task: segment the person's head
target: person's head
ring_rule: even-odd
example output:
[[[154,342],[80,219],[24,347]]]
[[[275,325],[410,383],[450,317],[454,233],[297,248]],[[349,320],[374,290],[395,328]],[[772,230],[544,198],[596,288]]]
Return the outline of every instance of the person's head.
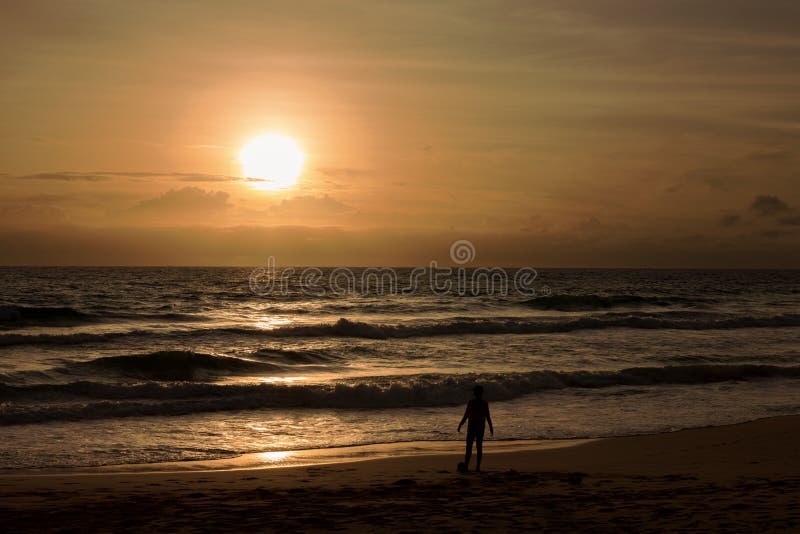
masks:
[[[474,396],[479,399],[481,399],[483,395],[484,391],[484,390],[483,386],[479,385],[475,385],[473,389]]]

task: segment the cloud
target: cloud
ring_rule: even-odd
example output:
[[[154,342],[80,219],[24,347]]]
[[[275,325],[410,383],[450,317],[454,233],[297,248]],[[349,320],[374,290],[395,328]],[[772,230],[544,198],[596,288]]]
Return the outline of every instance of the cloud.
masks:
[[[59,224],[66,220],[66,212],[60,208],[49,206],[30,204],[16,204],[0,206],[0,223],[5,227],[42,227]]]
[[[750,206],[750,210],[763,219],[766,218],[766,223],[760,226],[774,226],[775,222],[782,226],[800,226],[800,211],[791,207],[787,203],[775,196],[769,195],[759,195],[753,201]],[[750,225],[757,224],[756,219],[750,218],[746,219],[737,214],[728,214],[721,217],[720,224],[725,227],[729,227],[744,224]],[[759,235],[769,238],[781,237],[792,233],[787,229],[782,230],[773,228],[767,228],[761,231]]]
[[[185,182],[229,182],[244,181],[244,179],[240,177],[236,177],[216,175],[192,174],[187,175],[171,175],[178,177],[178,181]]]
[[[69,195],[54,194],[45,193],[41,194],[37,194],[15,198],[14,201],[28,202],[35,203],[41,203],[58,202],[63,201],[69,198]]]
[[[92,172],[67,172],[39,173],[16,176],[17,179],[30,180],[73,181],[88,181],[93,182],[106,181],[118,178],[131,178],[144,179],[148,178],[172,180],[183,182],[228,182],[247,181],[243,177],[197,173],[159,172],[119,171],[96,171]]]
[[[208,191],[192,186],[188,186],[178,190],[172,189],[155,198],[142,201],[122,214],[121,219],[126,220],[132,219],[147,224],[174,224],[181,225],[206,223],[210,221],[209,217],[217,217],[233,206],[228,202],[229,198],[228,193],[220,191]]]
[[[730,227],[738,225],[742,222],[742,216],[735,214],[727,214],[722,217],[719,224],[725,227]]]
[[[788,204],[778,198],[778,197],[770,195],[758,195],[749,208],[755,212],[760,216],[773,216],[779,213],[789,210]]]
[[[108,177],[95,174],[90,174],[67,172],[59,172],[55,173],[41,173],[18,176],[17,179],[30,180],[40,180],[63,181],[86,181],[95,182],[108,180]]]
[[[300,225],[317,227],[346,226],[359,222],[353,216],[358,214],[356,209],[326,194],[325,196],[303,195],[287,198],[266,208],[252,209],[243,208],[237,211],[240,216],[238,221],[247,223],[260,224]]]
[[[229,149],[230,147],[225,146],[221,145],[209,144],[191,144],[187,146],[186,144],[187,148],[196,149]]]
[[[215,211],[229,207],[228,200],[229,194],[219,191],[215,192],[211,191],[206,191],[197,187],[190,186],[177,190],[172,189],[168,191],[160,196],[153,199],[142,201],[135,209],[149,210],[204,209]]]
[[[317,197],[310,195],[305,195],[282,200],[281,203],[271,207],[269,211],[273,213],[285,215],[297,215],[314,216],[338,214],[350,210],[350,207],[327,195],[321,197]]]
[[[776,148],[766,148],[754,151],[747,155],[748,159],[759,161],[773,161],[790,159],[794,154],[788,149]]]
[[[316,169],[322,174],[328,177],[340,179],[343,178],[355,178],[365,176],[371,174],[371,171],[362,169],[352,168],[321,167],[321,168]]]
[[[591,232],[595,232],[601,228],[601,224],[599,220],[595,217],[591,217],[581,221],[576,224],[575,229],[576,232],[583,234]]]
[[[714,191],[723,192],[729,191],[740,182],[744,181],[742,176],[737,172],[723,168],[700,168],[690,170],[684,173],[683,180],[670,185],[664,189],[664,193],[675,193],[686,189],[693,185],[700,184]]]
[[[760,235],[767,238],[772,239],[788,237],[791,237],[795,235],[795,233],[787,230],[773,229],[766,230],[760,231]]]
[[[111,177],[146,178],[154,178],[159,179],[174,180],[182,182],[229,182],[246,181],[241,177],[200,173],[162,172],[137,172],[113,171],[111,172],[99,172],[93,173],[100,176]]]
[[[229,182],[244,181],[243,177],[238,177],[222,175],[218,175],[199,173],[167,173],[145,172],[128,173],[122,172],[116,172],[112,173],[105,173],[109,175],[148,178],[153,178],[172,179],[183,182]]]
[[[670,29],[701,29],[708,32],[719,31],[725,32],[734,27],[738,32],[752,34],[760,33],[770,35],[781,33],[792,35],[792,21],[796,21],[800,13],[800,6],[791,0],[774,0],[768,3],[769,7],[759,6],[747,1],[735,0],[724,2],[717,0],[700,0],[676,4],[665,3],[658,0],[642,0],[638,2],[630,2],[623,0],[600,0],[589,2],[574,0],[551,1],[544,4],[560,6],[562,10],[579,14],[592,18],[599,23],[618,28],[625,27],[647,31],[655,28]]]
[[[710,176],[706,177],[703,181],[709,188],[720,191],[726,191],[730,189],[731,178],[727,176],[716,175],[718,176]]]

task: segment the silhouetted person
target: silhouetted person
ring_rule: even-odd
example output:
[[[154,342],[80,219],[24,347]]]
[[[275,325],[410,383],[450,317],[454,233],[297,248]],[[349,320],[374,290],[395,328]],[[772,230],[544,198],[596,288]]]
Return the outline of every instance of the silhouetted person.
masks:
[[[462,419],[458,426],[459,433],[464,423],[468,420],[466,443],[466,450],[464,464],[464,469],[468,470],[470,460],[471,458],[473,441],[476,445],[476,471],[480,471],[480,467],[482,458],[482,444],[487,421],[490,432],[493,436],[493,427],[488,403],[482,399],[484,390],[482,386],[476,385],[473,389],[475,398],[469,401]]]

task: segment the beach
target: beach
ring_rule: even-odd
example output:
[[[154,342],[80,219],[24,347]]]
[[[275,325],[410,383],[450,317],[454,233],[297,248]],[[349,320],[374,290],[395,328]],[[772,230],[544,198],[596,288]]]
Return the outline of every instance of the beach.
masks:
[[[605,531],[627,529],[646,531],[682,529],[724,529],[732,532],[800,528],[800,446],[797,439],[800,416],[782,416],[738,424],[658,434],[588,440],[491,442],[485,444],[484,473],[459,474],[454,469],[461,456],[459,443],[383,445],[367,454],[331,450],[314,454],[308,465],[273,466],[272,460],[285,460],[292,455],[264,457],[260,465],[253,457],[208,463],[198,462],[6,473],[0,477],[0,517],[7,532],[60,531],[254,531],[383,530],[398,531],[542,529],[560,532],[577,528]]]

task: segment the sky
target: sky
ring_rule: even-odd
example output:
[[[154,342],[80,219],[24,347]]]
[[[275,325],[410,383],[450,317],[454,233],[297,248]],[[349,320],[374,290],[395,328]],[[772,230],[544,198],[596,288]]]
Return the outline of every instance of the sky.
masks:
[[[550,267],[800,267],[800,3],[795,0],[575,0],[395,2],[331,1],[0,1],[0,265],[261,265],[272,255],[279,265],[426,265],[433,260],[447,264],[450,242],[464,238],[475,244],[475,265]],[[267,131],[294,138],[305,154],[303,171],[294,187],[271,191],[244,174],[238,156],[244,144]]]

